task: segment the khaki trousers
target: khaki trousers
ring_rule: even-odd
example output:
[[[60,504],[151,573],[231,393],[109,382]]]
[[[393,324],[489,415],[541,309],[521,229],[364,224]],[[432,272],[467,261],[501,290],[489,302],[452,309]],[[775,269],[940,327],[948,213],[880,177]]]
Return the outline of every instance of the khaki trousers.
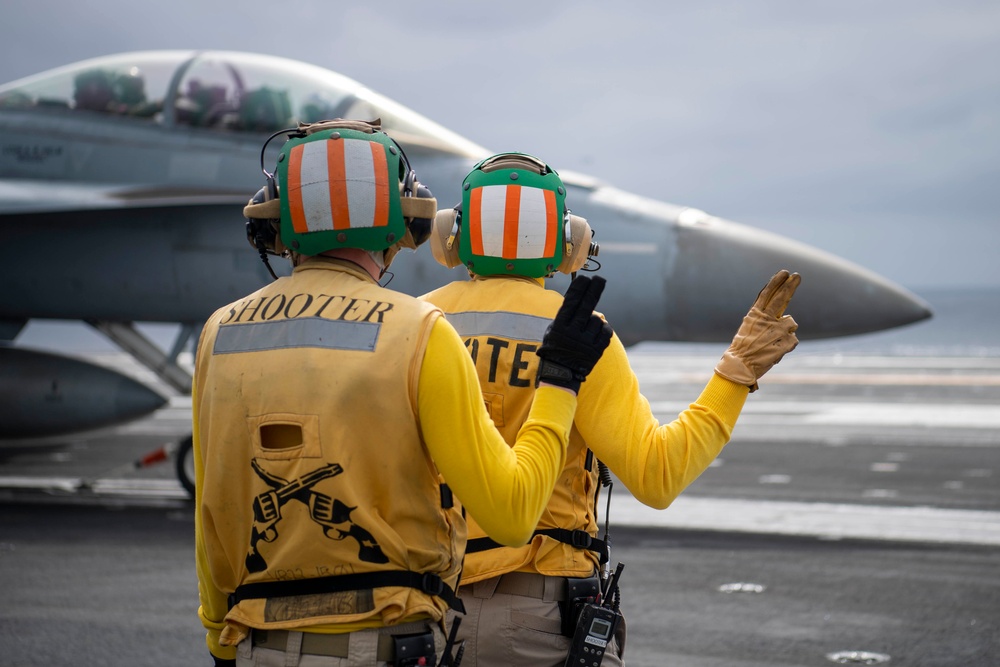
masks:
[[[303,632],[287,632],[287,646],[284,650],[254,646],[252,640],[253,634],[238,645],[236,663],[237,667],[390,667],[393,663],[378,658],[380,640],[384,647],[387,636],[417,633],[430,629],[434,635],[435,652],[439,663],[445,643],[445,638],[439,624],[429,621],[421,621],[405,624],[349,633],[347,655],[343,657],[310,654],[303,651]]]
[[[561,634],[561,613],[558,599],[544,599],[562,597],[552,593],[561,587],[559,577],[546,577],[545,591],[537,597],[500,592],[506,587],[498,586],[503,576],[460,587],[459,592],[468,613],[462,618],[457,637],[466,641],[461,667],[563,667],[569,650],[571,639]],[[601,667],[624,667],[623,655],[625,640],[625,625],[623,621],[608,646]],[[453,621],[450,616],[449,627]]]

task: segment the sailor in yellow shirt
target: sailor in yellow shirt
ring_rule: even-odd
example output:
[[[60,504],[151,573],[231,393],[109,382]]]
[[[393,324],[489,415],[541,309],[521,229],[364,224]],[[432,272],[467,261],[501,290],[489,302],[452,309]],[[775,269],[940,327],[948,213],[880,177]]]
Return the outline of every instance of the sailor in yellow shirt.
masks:
[[[469,520],[469,539],[460,591],[467,613],[457,636],[466,641],[463,666],[564,665],[576,623],[574,599],[596,595],[606,545],[598,537],[597,497],[599,481],[597,461],[605,463],[641,503],[663,509],[709,466],[729,439],[746,398],[760,376],[797,344],[795,322],[782,313],[799,282],[799,275],[781,271],[766,286],[698,399],[673,422],[661,425],[653,415],[617,335],[581,388],[565,464],[531,540],[518,547],[498,544],[476,520]],[[543,279],[557,271],[573,273],[584,267],[592,250],[592,233],[587,222],[567,212],[563,182],[549,166],[528,154],[498,154],[478,164],[464,180],[461,206],[438,212],[430,241],[435,257],[448,268],[464,264],[472,279],[453,282],[420,298],[441,308],[462,339],[475,363],[489,415],[511,445],[529,416],[536,350],[563,297],[543,287]],[[624,626],[622,621],[602,656],[604,666],[623,664]]]
[[[244,210],[249,238],[266,262],[268,253],[289,256],[294,272],[217,311],[206,324],[198,346],[193,397],[196,494],[196,557],[202,618],[212,659],[219,665],[371,665],[448,664],[445,612],[462,608],[456,593],[466,543],[465,511],[497,542],[518,545],[529,538],[563,463],[579,385],[609,342],[613,332],[594,312],[604,281],[576,281],[540,352],[539,386],[523,429],[512,449],[492,425],[483,405],[475,369],[458,335],[436,307],[382,287],[376,282],[401,246],[414,248],[427,238],[437,202],[416,179],[400,147],[373,123],[336,120],[297,128],[280,151],[277,172]]]

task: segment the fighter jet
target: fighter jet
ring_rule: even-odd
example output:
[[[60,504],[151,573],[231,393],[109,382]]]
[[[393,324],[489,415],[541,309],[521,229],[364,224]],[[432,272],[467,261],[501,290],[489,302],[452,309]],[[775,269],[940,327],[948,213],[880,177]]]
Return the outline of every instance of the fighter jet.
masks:
[[[0,264],[0,434],[19,437],[85,429],[130,420],[163,404],[161,395],[118,380],[91,364],[54,355],[43,360],[14,345],[18,334],[31,318],[82,320],[94,326],[180,393],[190,392],[191,376],[177,359],[212,311],[272,280],[246,238],[241,210],[274,165],[280,140],[262,153],[268,135],[296,124],[332,118],[381,119],[383,128],[402,145],[420,180],[434,192],[442,208],[458,203],[464,174],[491,151],[340,74],[304,63],[254,53],[158,51],[129,53],[83,61],[0,86],[0,235],[8,251]],[[786,268],[804,275],[793,309],[803,340],[857,334],[899,326],[930,317],[928,305],[902,288],[865,269],[806,245],[687,207],[641,197],[583,175],[560,171],[572,212],[589,220],[600,246],[600,273],[609,279],[601,307],[623,341],[728,341],[757,290],[776,269]],[[400,255],[393,264],[392,288],[416,295],[463,277],[461,268],[449,270],[436,264],[428,250]],[[135,322],[168,322],[181,324],[173,349],[165,353],[137,330]],[[524,144],[495,148],[532,153],[529,135]],[[552,288],[563,289],[567,278],[558,277]],[[87,392],[90,401],[69,399]]]

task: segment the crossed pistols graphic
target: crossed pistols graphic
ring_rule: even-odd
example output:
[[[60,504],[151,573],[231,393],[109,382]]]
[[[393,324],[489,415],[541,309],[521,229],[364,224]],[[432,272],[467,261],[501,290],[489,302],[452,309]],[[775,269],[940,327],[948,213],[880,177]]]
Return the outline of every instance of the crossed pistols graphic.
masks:
[[[338,541],[350,537],[358,542],[360,559],[367,562],[384,563],[389,561],[374,538],[367,530],[353,522],[350,516],[355,507],[350,507],[339,500],[312,490],[313,486],[323,480],[340,474],[344,471],[340,464],[331,463],[289,482],[266,471],[253,459],[251,465],[256,474],[272,488],[256,496],[253,502],[254,523],[252,530],[249,549],[245,562],[249,572],[260,572],[267,569],[267,564],[258,549],[259,541],[272,542],[278,537],[277,523],[281,520],[281,509],[288,501],[295,499],[308,506],[311,519],[323,527],[327,537]],[[346,529],[340,528],[343,524],[349,525]]]

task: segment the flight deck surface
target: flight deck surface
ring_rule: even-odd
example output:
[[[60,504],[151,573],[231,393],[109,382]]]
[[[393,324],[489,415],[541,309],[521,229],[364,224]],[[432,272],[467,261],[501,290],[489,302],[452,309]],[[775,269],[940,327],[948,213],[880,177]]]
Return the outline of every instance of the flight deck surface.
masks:
[[[638,505],[619,482],[613,486],[611,506],[612,562],[624,562],[622,605],[628,624],[626,663],[633,666],[736,667],[871,664],[986,667],[998,664],[1000,645],[1000,358],[843,356],[809,352],[808,345],[778,365],[750,398],[732,439],[716,462],[669,509],[659,512]],[[68,664],[81,656],[100,656],[107,665],[180,665],[209,663],[197,614],[197,586],[193,556],[193,506],[175,480],[171,463],[135,470],[131,461],[190,432],[190,399],[176,397],[148,419],[92,436],[7,445],[0,450],[0,580],[6,604],[0,614],[0,641],[10,665]],[[713,357],[640,346],[629,351],[644,392],[661,421],[668,421],[696,397],[714,365]]]

